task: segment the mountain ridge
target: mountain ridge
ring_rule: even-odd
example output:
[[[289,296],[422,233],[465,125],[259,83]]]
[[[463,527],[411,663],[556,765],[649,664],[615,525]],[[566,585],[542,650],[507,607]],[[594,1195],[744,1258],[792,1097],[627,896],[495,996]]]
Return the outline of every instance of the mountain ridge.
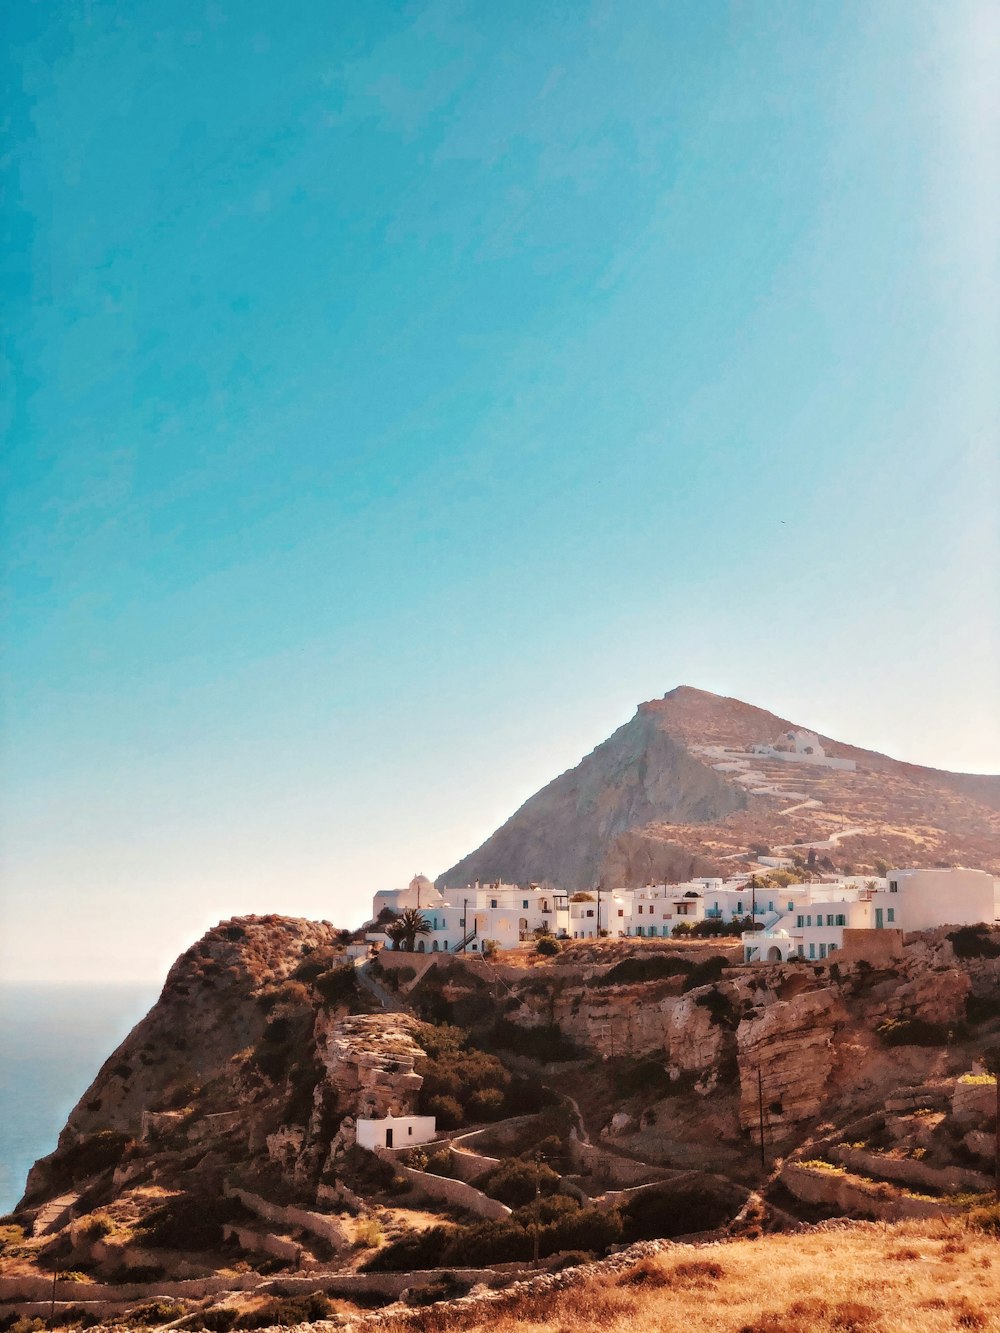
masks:
[[[720,860],[753,862],[752,845],[805,843],[852,837],[851,858],[869,866],[880,860],[958,860],[1000,871],[1000,776],[956,773],[902,761],[822,734],[744,701],[682,685],[659,698],[639,703],[633,717],[581,759],[528,798],[488,839],[437,877],[438,887],[451,888],[475,881],[549,882],[574,891],[600,882],[625,884],[720,872]],[[750,746],[774,744],[786,732],[808,732],[817,738],[826,758],[854,762],[856,772],[835,772],[818,760],[796,763],[750,754]],[[865,833],[846,835],[844,829],[862,820]],[[740,778],[754,772],[760,776],[756,787]],[[801,819],[784,823],[798,803]]]

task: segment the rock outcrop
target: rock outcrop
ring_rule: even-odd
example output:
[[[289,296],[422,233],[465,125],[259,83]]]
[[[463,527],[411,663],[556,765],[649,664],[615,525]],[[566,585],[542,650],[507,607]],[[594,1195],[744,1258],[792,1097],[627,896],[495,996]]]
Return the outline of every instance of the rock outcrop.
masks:
[[[760,1107],[762,1098],[767,1110],[767,1122],[774,1137],[784,1137],[817,1114],[823,1102],[826,1086],[835,1063],[834,1032],[847,1016],[842,1000],[834,989],[826,988],[802,993],[789,1000],[779,1000],[739,1023],[737,1038],[740,1078],[740,1120],[752,1136],[759,1135]]]

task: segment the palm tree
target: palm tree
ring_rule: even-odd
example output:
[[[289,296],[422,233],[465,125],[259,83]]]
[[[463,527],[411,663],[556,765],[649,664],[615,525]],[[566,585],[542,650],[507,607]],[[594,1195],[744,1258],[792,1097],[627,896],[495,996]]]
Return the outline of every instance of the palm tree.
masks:
[[[402,913],[397,922],[404,947],[407,951],[413,951],[417,935],[427,935],[432,931],[429,923],[419,910],[412,908],[406,908]]]
[[[401,919],[395,919],[385,927],[385,934],[392,943],[393,950],[400,950],[403,946],[405,935],[405,930]]]

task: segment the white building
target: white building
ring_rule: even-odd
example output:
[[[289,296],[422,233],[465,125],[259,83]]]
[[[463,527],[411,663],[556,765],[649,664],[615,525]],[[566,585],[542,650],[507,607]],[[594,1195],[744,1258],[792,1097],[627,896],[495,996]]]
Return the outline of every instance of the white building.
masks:
[[[745,961],[783,961],[793,956],[822,961],[843,946],[843,929],[895,929],[910,931],[994,921],[996,912],[994,877],[981,870],[957,869],[916,869],[891,871],[885,879],[842,878],[832,882],[796,885],[782,891],[787,909],[767,925],[763,932],[744,932],[743,939]]]
[[[400,1116],[388,1115],[381,1119],[358,1118],[356,1122],[356,1141],[358,1146],[370,1150],[376,1147],[396,1148],[413,1146],[433,1140],[436,1136],[436,1117],[412,1115]]]
[[[444,900],[440,892],[428,878],[422,875],[415,875],[406,888],[402,889],[378,891],[373,898],[373,920],[377,920],[380,912],[386,909],[398,913],[408,908],[422,910],[440,905]]]
[[[845,771],[855,771],[856,761],[828,756],[817,735],[804,729],[794,729],[786,732],[773,743],[753,743],[750,748],[750,753],[761,758],[814,765]]]
[[[422,888],[419,905],[411,891],[417,881],[413,881],[407,890],[399,891],[397,911],[407,907],[418,908],[430,928],[429,932],[415,937],[415,952],[481,952],[483,941],[495,941],[500,948],[509,949],[533,940],[536,931],[546,929],[554,935],[565,938],[568,932],[569,910],[567,893],[531,885],[527,887],[500,883],[472,886],[440,892],[431,886],[433,896]],[[392,905],[386,893],[375,895],[373,911],[376,918],[381,908]],[[368,931],[367,940],[385,944],[390,943],[382,930]]]

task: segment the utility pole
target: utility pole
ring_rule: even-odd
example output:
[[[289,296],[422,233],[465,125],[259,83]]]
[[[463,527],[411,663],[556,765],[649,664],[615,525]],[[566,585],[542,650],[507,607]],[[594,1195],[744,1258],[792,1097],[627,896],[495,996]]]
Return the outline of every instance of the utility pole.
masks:
[[[535,1197],[533,1251],[533,1264],[537,1267],[539,1260],[540,1239],[539,1234],[539,1207],[540,1191],[539,1168],[539,1155],[536,1150],[535,1167]]]
[[[757,1069],[758,1091],[759,1129],[760,1149],[760,1159],[762,1172],[766,1170],[766,1162],[764,1136],[764,1108],[762,1078],[762,1072],[759,1063]]]
[[[463,917],[462,924],[463,934],[462,949],[463,955],[466,951],[468,934],[467,915],[468,898],[463,899]]]

